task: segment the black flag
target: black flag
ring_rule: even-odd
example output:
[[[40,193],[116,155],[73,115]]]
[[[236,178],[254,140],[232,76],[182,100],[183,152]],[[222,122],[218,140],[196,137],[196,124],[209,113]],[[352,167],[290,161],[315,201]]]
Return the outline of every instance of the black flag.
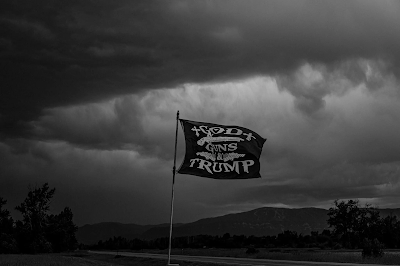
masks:
[[[260,164],[259,160],[262,150],[263,145],[266,140],[256,133],[246,128],[235,126],[228,126],[199,122],[191,121],[180,119],[181,124],[184,132],[186,145],[186,151],[184,160],[178,171],[181,174],[186,174],[218,179],[239,179],[260,178]]]

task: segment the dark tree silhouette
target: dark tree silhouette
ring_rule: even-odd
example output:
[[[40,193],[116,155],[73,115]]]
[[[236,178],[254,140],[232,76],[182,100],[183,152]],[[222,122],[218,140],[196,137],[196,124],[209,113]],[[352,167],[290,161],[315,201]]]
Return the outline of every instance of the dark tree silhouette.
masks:
[[[400,246],[400,221],[398,221],[396,215],[390,214],[385,218],[383,219],[381,224],[382,228],[382,239],[388,248],[399,248]]]
[[[49,213],[51,200],[55,192],[55,188],[51,189],[46,182],[42,187],[30,189],[27,198],[15,208],[22,213],[23,219],[22,221],[18,221],[16,225],[17,233],[17,240],[21,251],[29,253],[48,252],[54,251],[57,252],[75,248],[77,246],[77,242],[75,236],[77,229],[76,225],[72,221],[73,215],[71,210],[67,207],[59,215],[50,215]]]
[[[357,218],[357,228],[358,238],[361,239],[367,238],[368,239],[376,239],[380,237],[381,233],[382,225],[381,227],[382,220],[381,220],[379,211],[375,208],[368,204],[366,204],[364,208],[359,209],[359,214]]]
[[[363,247],[363,256],[383,256],[383,245],[379,240],[380,238],[382,242],[382,226],[383,222],[377,209],[368,204],[361,208],[358,200],[340,201],[336,200],[334,201],[335,207],[329,209],[328,213],[329,217],[328,222],[329,226],[334,228],[333,233],[342,240],[345,247],[352,248]]]
[[[47,213],[50,208],[50,203],[53,196],[55,192],[55,188],[50,189],[47,182],[40,188],[30,189],[27,198],[18,206],[15,209],[21,212],[23,216],[23,222],[26,227],[33,232],[40,234],[43,230],[47,224]]]
[[[334,202],[335,206],[330,208],[328,212],[329,217],[327,221],[329,225],[329,227],[333,227],[333,233],[338,236],[340,236],[346,247],[351,247],[351,243],[355,236],[355,234],[359,227],[358,220],[360,213],[359,200],[349,200],[348,202],[335,200]]]
[[[6,200],[1,197],[0,198],[0,253],[10,253],[17,252],[17,244],[15,239],[14,238],[14,222],[8,210],[3,208],[3,207],[7,202]]]
[[[23,217],[22,221],[17,222],[18,236],[18,242],[20,245],[20,249],[24,252],[34,253],[41,252],[51,252],[51,244],[45,237],[45,230],[48,225],[48,212],[50,208],[50,203],[56,188],[50,189],[48,183],[45,183],[41,188],[29,188],[28,196],[22,203],[14,208],[19,211],[20,211]]]
[[[6,209],[3,208],[3,207],[7,202],[7,200],[6,200],[1,197],[0,198],[0,227],[1,231],[0,232],[3,234],[12,234],[13,232],[13,226],[14,222],[11,216],[10,217],[10,212]]]
[[[78,228],[73,222],[73,214],[70,208],[66,207],[60,214],[56,215],[50,215],[48,218],[48,226],[46,229],[46,238],[52,243],[53,251],[58,252],[66,250],[71,250],[76,249],[77,245],[77,241],[75,235]]]

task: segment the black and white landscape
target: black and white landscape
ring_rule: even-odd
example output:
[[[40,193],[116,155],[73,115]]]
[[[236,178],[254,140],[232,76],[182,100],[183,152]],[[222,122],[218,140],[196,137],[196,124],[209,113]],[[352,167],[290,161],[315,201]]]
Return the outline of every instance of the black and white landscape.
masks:
[[[275,208],[265,207],[246,212],[231,214],[203,219],[191,223],[181,224],[175,224],[173,228],[173,237],[205,235],[216,236],[221,236],[227,233],[231,235],[260,236],[275,236],[288,230],[295,232],[304,236],[316,232],[322,233],[323,230],[330,229],[327,221],[328,217],[326,209],[314,208],[289,209],[285,208]],[[141,239],[150,240],[169,236],[169,224],[150,225],[125,224],[112,222],[80,226],[76,234],[77,240],[83,244],[90,245],[97,244],[100,240],[104,241],[110,238],[121,236],[129,240],[136,239]],[[391,214],[400,217],[400,208],[395,209],[380,209],[379,214],[383,218]]]
[[[279,232],[281,227],[305,230],[325,227],[322,211],[331,207],[335,199],[359,199],[361,204],[368,203],[383,209],[400,208],[400,2],[393,0],[295,0],[229,0],[148,0],[44,1],[2,0],[0,6],[0,196],[8,201],[4,206],[16,220],[22,219],[20,213],[13,208],[23,202],[29,187],[39,187],[46,183],[57,190],[51,204],[50,214],[59,214],[66,205],[72,210],[74,223],[81,226],[112,221],[123,224],[161,224],[169,221],[177,109],[183,119],[248,128],[267,138],[260,159],[262,178],[249,180],[216,180],[186,175],[176,175],[174,223],[182,224],[174,230],[177,235],[206,230],[211,233],[237,232],[250,233],[254,230],[242,223],[257,224],[257,220],[246,220],[247,214],[256,219],[251,210],[265,207],[284,208],[304,208],[298,222],[286,220],[261,227],[266,232]],[[130,228],[126,234],[164,235],[166,229],[137,226],[138,230]],[[178,130],[177,168],[182,161],[185,153],[183,133]],[[236,215],[207,219],[227,214],[244,212],[236,224],[224,221]],[[206,227],[213,219],[222,220],[213,226]]]

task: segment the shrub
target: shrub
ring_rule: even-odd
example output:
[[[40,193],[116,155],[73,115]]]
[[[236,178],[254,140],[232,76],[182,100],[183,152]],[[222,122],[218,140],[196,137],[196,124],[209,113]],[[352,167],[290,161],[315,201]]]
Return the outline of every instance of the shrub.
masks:
[[[255,254],[259,252],[259,250],[257,250],[257,249],[253,247],[249,247],[246,252],[246,254]]]
[[[17,243],[13,236],[7,234],[1,233],[0,234],[0,254],[6,253],[18,253],[19,249],[18,251]]]
[[[339,243],[334,243],[333,248],[333,249],[338,250],[338,249],[342,249],[342,245]]]
[[[384,254],[383,246],[376,238],[371,241],[370,239],[364,239],[363,243],[363,247],[362,254],[363,258],[368,257],[382,257]]]

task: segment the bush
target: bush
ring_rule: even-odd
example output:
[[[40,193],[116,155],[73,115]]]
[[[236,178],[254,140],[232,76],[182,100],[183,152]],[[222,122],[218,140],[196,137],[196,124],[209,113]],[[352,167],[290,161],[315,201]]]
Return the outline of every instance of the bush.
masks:
[[[249,247],[246,252],[246,254],[255,254],[259,252],[259,250],[257,250],[257,249],[253,247]]]
[[[363,247],[362,254],[363,258],[368,257],[382,257],[384,254],[383,245],[376,239],[372,240],[372,241],[369,239],[364,239],[363,243]]]
[[[333,248],[335,250],[342,249],[342,245],[339,243],[334,243]]]
[[[17,243],[13,236],[7,234],[1,233],[0,234],[0,254],[6,253],[18,253],[19,249],[18,251]]]

